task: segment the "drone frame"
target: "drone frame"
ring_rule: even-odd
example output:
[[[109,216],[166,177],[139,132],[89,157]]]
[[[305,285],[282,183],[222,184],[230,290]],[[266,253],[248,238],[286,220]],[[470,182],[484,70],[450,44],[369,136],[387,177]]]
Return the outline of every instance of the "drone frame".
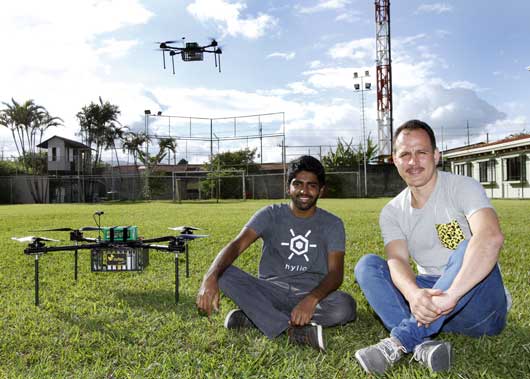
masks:
[[[39,306],[40,302],[39,295],[39,257],[49,252],[68,251],[74,251],[74,279],[77,283],[78,277],[78,254],[79,250],[105,250],[119,248],[152,249],[164,252],[175,253],[174,261],[175,267],[175,303],[178,304],[179,300],[179,253],[185,253],[186,263],[186,277],[189,278],[189,253],[188,242],[196,238],[207,237],[204,235],[193,235],[193,231],[199,228],[187,227],[182,228],[188,228],[183,230],[182,234],[175,236],[166,236],[147,239],[123,241],[107,241],[96,238],[90,238],[84,237],[82,231],[73,229],[70,233],[70,240],[74,242],[74,245],[58,246],[45,246],[46,239],[36,237],[24,250],[24,254],[34,257],[34,277],[35,299],[35,305]],[[154,244],[161,242],[168,242],[168,245],[164,245]],[[80,245],[79,242],[88,242]]]
[[[165,52],[168,51],[172,61],[172,69],[174,75],[175,73],[174,55],[180,54],[183,61],[187,62],[196,61],[204,61],[204,53],[210,53],[214,55],[215,68],[218,68],[219,74],[221,71],[221,59],[222,49],[218,46],[218,42],[213,38],[210,43],[210,44],[202,46],[195,42],[186,42],[184,47],[173,46],[171,45],[180,41],[169,41],[159,42],[159,48],[162,52],[163,60],[163,68],[166,69],[166,65]]]

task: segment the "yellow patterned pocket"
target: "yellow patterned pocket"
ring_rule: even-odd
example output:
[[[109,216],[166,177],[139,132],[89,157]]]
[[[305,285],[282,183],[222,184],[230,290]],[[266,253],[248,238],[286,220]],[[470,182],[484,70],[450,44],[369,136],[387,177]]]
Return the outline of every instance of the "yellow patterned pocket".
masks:
[[[449,248],[447,249],[455,250],[458,246],[465,238],[462,230],[460,226],[456,220],[454,220],[449,223],[443,224],[436,224],[436,228],[440,241],[444,247]]]

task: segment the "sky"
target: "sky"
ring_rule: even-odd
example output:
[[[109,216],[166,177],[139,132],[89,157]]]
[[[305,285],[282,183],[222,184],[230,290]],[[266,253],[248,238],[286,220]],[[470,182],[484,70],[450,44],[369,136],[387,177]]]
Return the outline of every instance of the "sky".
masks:
[[[85,106],[101,98],[119,106],[121,124],[133,131],[145,131],[146,125],[152,136],[178,137],[177,160],[183,158],[192,163],[204,163],[210,153],[248,147],[257,149],[257,162],[281,162],[281,142],[284,133],[288,160],[304,153],[323,154],[342,140],[357,145],[367,136],[377,142],[375,63],[375,13],[373,0],[308,0],[304,1],[256,0],[107,0],[51,1],[21,0],[4,2],[0,14],[0,42],[3,52],[0,61],[0,102],[33,100],[64,121],[64,126],[47,130],[45,138],[57,135],[80,141],[77,113]],[[391,39],[394,128],[412,118],[426,121],[435,129],[439,147],[446,149],[530,131],[530,22],[530,4],[527,0],[477,1],[454,0],[438,1],[408,0],[391,2]],[[203,62],[186,62],[176,59],[174,76],[169,59],[164,71],[157,41],[180,40],[207,44],[214,37],[222,48],[221,73],[215,68],[213,56],[206,54]],[[0,154],[5,158],[16,154],[10,131],[3,127],[0,131]],[[353,72],[371,74],[363,80],[372,84],[372,91],[354,92]],[[144,117],[146,108],[162,117]],[[362,99],[364,103],[364,129],[362,121]],[[210,143],[210,122],[213,138]],[[264,138],[259,140],[260,127]]]

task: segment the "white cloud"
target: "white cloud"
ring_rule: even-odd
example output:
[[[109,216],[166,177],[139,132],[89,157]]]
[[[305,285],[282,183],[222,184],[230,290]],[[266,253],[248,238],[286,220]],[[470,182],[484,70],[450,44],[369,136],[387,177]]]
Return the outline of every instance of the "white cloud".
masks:
[[[112,39],[103,40],[102,42],[103,46],[95,51],[100,55],[106,55],[112,58],[119,58],[127,55],[131,48],[138,45],[138,41],[134,40],[121,40],[121,41],[111,38]]]
[[[269,15],[261,13],[254,17],[243,18],[241,14],[246,7],[246,4],[242,2],[230,2],[223,0],[196,0],[187,7],[188,12],[202,22],[213,21],[221,30],[224,35],[236,36],[240,35],[250,39],[256,39],[264,35],[267,30],[274,28],[277,24],[277,19]]]
[[[348,42],[337,43],[327,51],[328,55],[335,59],[348,59],[360,62],[366,62],[374,59],[375,55],[375,38],[365,38],[363,39],[355,40]]]
[[[453,9],[451,5],[444,3],[433,3],[429,4],[423,4],[418,7],[416,11],[416,13],[435,13],[439,14],[449,12],[451,12]]]
[[[362,20],[361,16],[361,12],[357,11],[348,11],[338,15],[335,19],[337,21],[342,21],[350,23],[356,23]]]
[[[316,5],[310,6],[299,6],[297,7],[300,13],[304,13],[307,14],[330,10],[343,9],[352,2],[349,0],[319,0]]]
[[[281,52],[275,52],[270,54],[265,58],[281,58],[287,60],[291,60],[295,57],[296,53],[294,52],[285,53]]]
[[[34,99],[36,103],[47,108],[53,116],[61,117],[64,121],[64,127],[49,130],[50,135],[57,134],[76,139],[75,133],[78,129],[78,122],[75,115],[82,107],[92,101],[97,101],[100,95],[105,99],[119,105],[122,112],[121,122],[128,123],[137,117],[138,109],[143,109],[142,85],[134,83],[118,83],[113,78],[113,70],[120,69],[109,64],[110,60],[128,55],[132,46],[137,46],[137,41],[108,38],[102,39],[102,36],[119,30],[125,27],[146,23],[153,15],[136,0],[101,1],[97,0],[79,2],[63,1],[42,2],[25,0],[3,4],[0,20],[0,45],[10,54],[4,54],[0,62],[0,101],[8,101],[12,98],[18,101]]]
[[[475,91],[463,88],[448,88],[435,84],[423,84],[413,88],[402,90],[394,94],[394,112],[395,126],[409,119],[420,119],[426,122],[438,130],[444,127],[445,139],[444,145],[452,141],[462,140],[466,135],[466,125],[467,121],[474,129],[474,134],[483,133],[490,124],[498,122],[506,118],[505,114],[478,96]]]

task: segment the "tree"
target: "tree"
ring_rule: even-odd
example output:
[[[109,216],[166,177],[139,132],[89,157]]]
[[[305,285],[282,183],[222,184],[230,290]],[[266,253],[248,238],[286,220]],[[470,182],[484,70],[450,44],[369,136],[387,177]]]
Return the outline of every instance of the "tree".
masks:
[[[133,161],[137,172],[138,170],[138,154],[141,150],[141,146],[148,142],[149,140],[148,136],[143,132],[139,133],[129,132],[125,132],[122,137],[122,150],[133,156]]]
[[[246,148],[241,150],[219,153],[215,155],[205,164],[206,168],[209,172],[206,180],[201,181],[201,189],[207,196],[221,198],[235,198],[239,197],[241,192],[240,188],[241,180],[239,176],[242,170],[246,174],[258,172],[258,167],[254,160],[257,149],[251,149]]]
[[[35,104],[34,100],[27,100],[21,104],[16,101],[12,98],[10,103],[3,102],[5,108],[0,111],[0,124],[10,129],[20,160],[26,171],[36,174],[42,173],[43,169],[42,162],[43,158],[42,154],[37,153],[36,146],[41,142],[44,131],[51,127],[55,127],[61,125],[63,120],[58,117],[51,116],[47,110],[43,106]]]
[[[93,162],[93,168],[97,167],[100,162],[103,149],[111,147],[114,147],[114,140],[120,136],[122,131],[120,124],[117,118],[121,113],[118,106],[112,104],[108,101],[103,102],[100,96],[98,104],[91,102],[88,106],[84,106],[76,115],[79,121],[81,129],[80,133],[85,144],[92,148],[94,145],[95,155]]]
[[[360,164],[362,164],[364,160],[363,151],[363,147],[361,143],[355,148],[351,139],[349,142],[339,137],[337,143],[337,149],[329,151],[327,155],[322,158],[322,164],[330,170],[345,169],[351,169],[358,168]],[[366,161],[368,162],[376,158],[376,155],[378,148],[374,143],[369,135],[368,135],[366,147]]]
[[[161,138],[158,142],[159,148],[158,152],[155,156],[151,156],[146,152],[141,150],[139,145],[136,151],[136,154],[141,163],[145,166],[144,177],[144,184],[143,195],[145,199],[151,199],[151,188],[149,182],[149,177],[151,174],[156,172],[156,168],[162,161],[165,157],[169,151],[175,152],[177,145],[176,139],[172,138]],[[147,136],[145,142],[147,142],[151,139]]]
[[[211,171],[219,170],[226,171],[245,171],[246,174],[258,171],[258,167],[254,161],[256,152],[256,149],[252,149],[245,148],[245,149],[234,151],[229,151],[216,154],[206,163],[207,169]]]

